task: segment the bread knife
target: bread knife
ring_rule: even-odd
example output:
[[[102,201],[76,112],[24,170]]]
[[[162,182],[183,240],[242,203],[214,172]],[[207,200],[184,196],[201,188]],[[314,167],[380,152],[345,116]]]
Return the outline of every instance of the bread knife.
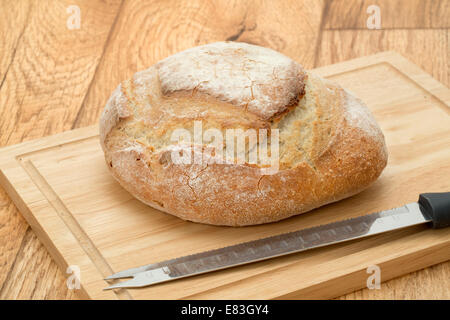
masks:
[[[441,228],[450,226],[450,192],[443,193],[428,193],[420,194],[418,202],[409,203],[401,207],[340,221],[256,240],[177,258],[122,271],[109,276],[104,280],[112,280],[132,277],[132,279],[112,284],[103,290],[126,288],[138,288],[187,277],[264,260],[316,248],[370,236],[411,226],[427,223],[434,228]]]

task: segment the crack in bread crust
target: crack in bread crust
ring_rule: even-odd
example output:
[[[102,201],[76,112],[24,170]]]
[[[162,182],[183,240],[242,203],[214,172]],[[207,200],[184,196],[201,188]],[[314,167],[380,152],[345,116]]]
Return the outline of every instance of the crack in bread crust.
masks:
[[[303,70],[299,64],[269,49],[239,43],[216,43],[185,51],[165,59],[146,70],[136,73],[132,79],[125,81],[114,91],[103,112],[100,121],[101,142],[109,169],[122,186],[137,198],[151,206],[186,220],[219,225],[242,226],[276,221],[346,197],[362,190],[377,178],[387,163],[387,153],[383,135],[364,103],[339,86]],[[279,130],[280,170],[275,174],[265,177],[257,165],[237,164],[180,165],[170,162],[170,152],[174,149],[199,155],[204,153],[206,145],[176,144],[170,140],[175,129],[186,129],[193,135],[194,121],[202,120],[202,129],[217,128],[223,133],[228,129],[256,129]]]

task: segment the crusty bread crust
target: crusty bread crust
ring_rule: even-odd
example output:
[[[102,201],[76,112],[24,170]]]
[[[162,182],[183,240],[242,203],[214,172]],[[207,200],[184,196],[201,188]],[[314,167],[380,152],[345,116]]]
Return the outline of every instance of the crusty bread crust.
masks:
[[[146,204],[186,220],[217,225],[242,226],[277,221],[356,194],[376,180],[388,162],[384,136],[364,103],[339,86],[307,72],[296,62],[272,50],[242,43],[221,42],[190,49],[167,58],[119,85],[109,100],[100,119],[100,138],[106,161],[112,174],[127,191]],[[202,120],[206,127],[231,128],[280,129],[280,171],[271,175],[265,175],[258,166],[247,164],[212,163],[192,164],[174,164],[169,155],[175,149],[202,155],[204,145],[174,145],[168,138],[175,128],[192,128],[194,120]]]

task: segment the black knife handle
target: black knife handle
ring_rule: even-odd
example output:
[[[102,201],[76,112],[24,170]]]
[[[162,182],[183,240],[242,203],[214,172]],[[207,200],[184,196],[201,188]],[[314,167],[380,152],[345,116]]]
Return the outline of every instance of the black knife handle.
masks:
[[[450,226],[450,192],[445,192],[443,193],[426,193],[420,194],[418,203],[419,203],[421,211],[430,218],[432,219],[432,228],[442,228]]]

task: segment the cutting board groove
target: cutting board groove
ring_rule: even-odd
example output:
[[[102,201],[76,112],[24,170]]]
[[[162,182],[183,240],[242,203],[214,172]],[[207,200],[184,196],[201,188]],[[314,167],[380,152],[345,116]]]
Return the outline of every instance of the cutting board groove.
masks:
[[[390,157],[388,165],[379,180],[367,190],[351,198],[318,209],[313,212],[272,224],[241,228],[216,227],[186,222],[143,205],[120,187],[108,173],[99,143],[97,126],[79,129],[0,149],[0,182],[64,272],[68,266],[80,267],[81,287],[78,291],[82,297],[104,299],[128,299],[155,298],[159,299],[208,298],[228,299],[235,298],[273,299],[282,298],[331,298],[366,286],[368,266],[376,264],[381,268],[382,281],[450,259],[450,230],[434,230],[421,226],[310,251],[137,290],[102,291],[108,284],[103,278],[112,273],[123,269],[290,231],[365,214],[415,201],[419,192],[450,191],[450,90],[396,53],[387,52],[317,69],[316,73],[340,83],[363,99],[372,111],[386,136]]]

